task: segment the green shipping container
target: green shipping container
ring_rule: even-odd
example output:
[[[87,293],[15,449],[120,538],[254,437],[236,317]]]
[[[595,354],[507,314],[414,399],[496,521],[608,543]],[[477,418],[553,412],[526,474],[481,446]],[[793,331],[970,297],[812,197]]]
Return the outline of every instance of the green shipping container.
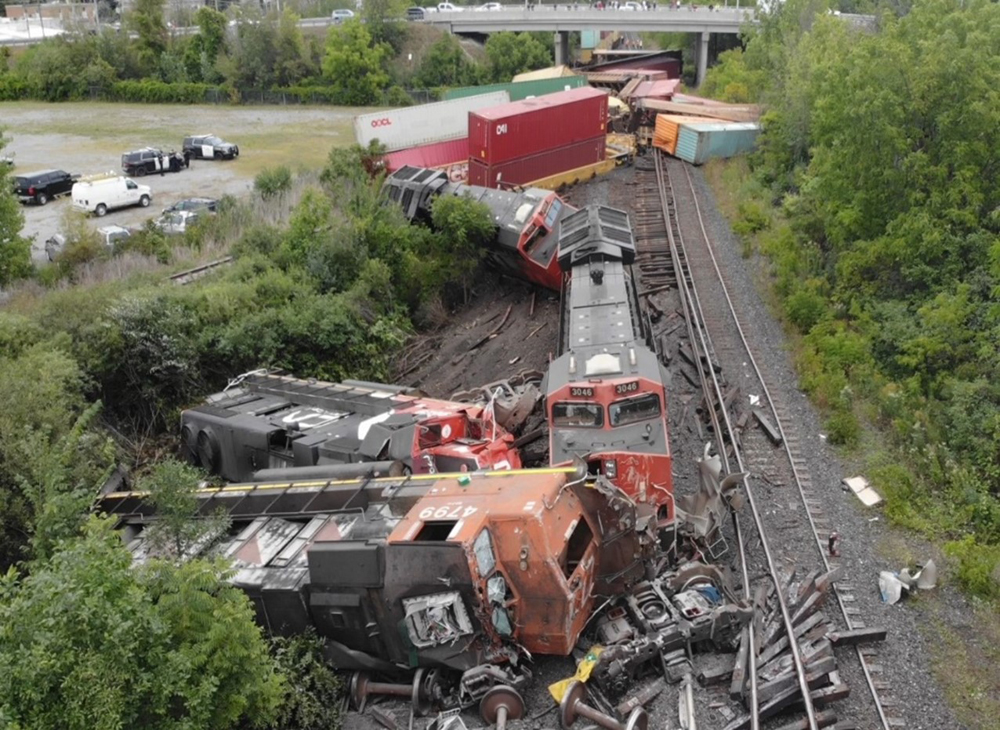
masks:
[[[600,41],[600,31],[592,30],[583,30],[581,33],[581,38],[580,49],[592,49],[596,48]]]
[[[588,84],[584,76],[566,76],[557,78],[456,88],[447,90],[442,99],[446,101],[497,91],[508,91],[511,102],[582,87]]]
[[[677,157],[695,165],[700,165],[713,158],[727,158],[753,151],[760,126],[754,123],[722,122],[715,123],[695,122],[680,123],[675,153]]]

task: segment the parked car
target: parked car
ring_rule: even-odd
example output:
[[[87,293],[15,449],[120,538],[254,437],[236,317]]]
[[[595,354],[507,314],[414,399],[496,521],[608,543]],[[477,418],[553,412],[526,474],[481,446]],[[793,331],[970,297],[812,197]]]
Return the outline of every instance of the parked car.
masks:
[[[338,9],[333,11],[331,16],[335,24],[338,24],[355,17],[354,12],[348,9]]]
[[[15,166],[14,157],[11,153],[10,155],[0,155],[0,164],[9,167]]]
[[[146,207],[150,205],[152,198],[151,189],[123,176],[107,176],[76,182],[72,188],[73,207],[84,211],[93,213],[99,217],[104,216],[109,210],[136,205]]]
[[[449,2],[441,2],[437,4],[436,10],[440,12],[460,12],[464,9]]]
[[[488,2],[483,4],[476,7],[474,11],[503,11],[503,5],[498,2]]]
[[[132,233],[130,229],[115,225],[99,227],[97,232],[105,246],[112,250],[120,242],[126,240],[131,237]],[[44,248],[48,262],[53,262],[64,250],[67,242],[65,236],[61,234],[55,234],[45,241]]]
[[[166,213],[154,222],[154,226],[167,235],[184,234],[190,227],[203,218],[206,213],[204,209],[202,210],[185,210]]]
[[[104,244],[109,248],[113,248],[119,243],[131,237],[131,230],[122,226],[114,225],[98,227],[97,232],[101,237]]]
[[[169,206],[163,210],[163,214],[181,211],[191,211],[206,210],[214,213],[217,209],[218,201],[214,199],[198,197],[181,200]]]
[[[643,10],[642,5],[638,2],[629,1],[631,2],[625,2],[620,5],[620,10],[629,11],[639,11]]]
[[[239,147],[235,144],[226,142],[214,135],[195,135],[184,138],[182,152],[195,158],[210,159],[233,159],[239,156]]]
[[[71,192],[73,185],[80,176],[71,174],[61,170],[43,170],[14,177],[15,194],[22,203],[33,202],[44,206],[48,201],[57,197]]]
[[[409,8],[406,12],[406,18],[410,21],[422,21],[426,19],[426,8],[415,6]]]
[[[160,172],[177,172],[189,166],[189,161],[175,151],[164,152],[156,148],[149,147],[122,154],[122,168],[126,175],[139,177]]]

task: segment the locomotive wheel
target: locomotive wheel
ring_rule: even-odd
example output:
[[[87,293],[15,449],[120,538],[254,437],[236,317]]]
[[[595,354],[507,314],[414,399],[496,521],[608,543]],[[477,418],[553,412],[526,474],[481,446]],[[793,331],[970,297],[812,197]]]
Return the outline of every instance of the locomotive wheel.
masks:
[[[559,706],[559,715],[561,727],[565,729],[570,727],[579,716],[576,711],[576,704],[585,700],[586,690],[585,685],[579,681],[574,681],[568,687]]]
[[[637,707],[630,713],[625,726],[625,730],[647,730],[648,724],[648,713],[641,707]]]
[[[439,679],[439,670],[428,670],[420,667],[415,673],[412,686],[411,703],[414,714],[422,717],[427,715],[432,709],[436,698]]]
[[[505,685],[499,685],[490,689],[483,697],[480,702],[479,708],[481,719],[488,724],[496,723],[499,709],[504,706],[507,711],[507,719],[520,719],[524,716],[525,704],[521,695],[512,687]]]
[[[352,673],[350,684],[350,698],[352,706],[359,712],[363,712],[368,695],[367,691],[369,679],[365,673],[359,672]]]

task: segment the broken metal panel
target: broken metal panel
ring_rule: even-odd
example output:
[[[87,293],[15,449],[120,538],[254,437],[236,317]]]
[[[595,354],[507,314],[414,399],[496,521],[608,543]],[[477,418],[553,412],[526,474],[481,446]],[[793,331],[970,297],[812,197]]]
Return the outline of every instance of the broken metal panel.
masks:
[[[472,634],[474,628],[461,595],[456,591],[402,599],[404,619],[409,641],[418,649],[434,646],[454,644],[462,638]]]

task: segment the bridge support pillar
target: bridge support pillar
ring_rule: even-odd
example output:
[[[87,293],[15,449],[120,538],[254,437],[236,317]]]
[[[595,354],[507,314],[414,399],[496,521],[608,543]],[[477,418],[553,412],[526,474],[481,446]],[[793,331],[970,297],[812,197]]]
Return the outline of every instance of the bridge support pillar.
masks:
[[[570,64],[569,51],[569,31],[559,31],[554,33],[555,61],[555,65]]]
[[[702,32],[700,35],[700,41],[698,45],[697,62],[697,75],[696,84],[700,87],[704,81],[707,70],[710,32]]]

